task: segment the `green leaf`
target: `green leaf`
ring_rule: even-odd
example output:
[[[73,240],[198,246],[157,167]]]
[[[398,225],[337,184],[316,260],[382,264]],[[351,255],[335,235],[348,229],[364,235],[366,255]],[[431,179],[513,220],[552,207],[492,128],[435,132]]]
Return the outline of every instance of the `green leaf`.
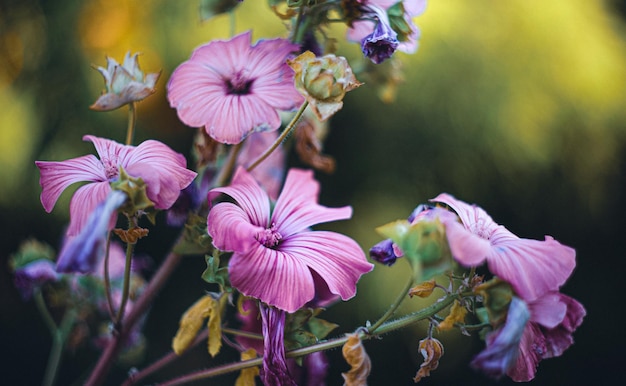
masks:
[[[207,266],[206,270],[202,274],[202,279],[209,283],[215,283],[219,284],[222,291],[230,293],[232,292],[232,288],[230,284],[227,267],[220,267],[220,260],[219,256],[220,252],[216,250],[213,256],[210,255],[206,255],[205,258]]]
[[[212,247],[211,243],[211,239],[206,230],[206,219],[194,213],[190,213],[185,226],[181,240],[176,244],[173,250],[176,253],[183,255],[199,255],[204,254],[210,251]]]

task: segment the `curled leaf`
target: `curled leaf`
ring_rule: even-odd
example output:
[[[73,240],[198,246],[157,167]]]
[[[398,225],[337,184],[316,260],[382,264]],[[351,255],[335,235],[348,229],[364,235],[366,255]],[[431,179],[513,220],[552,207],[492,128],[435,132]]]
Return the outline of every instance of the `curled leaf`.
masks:
[[[430,280],[422,283],[410,289],[409,294],[410,297],[417,296],[423,298],[429,297],[433,291],[436,286],[436,282],[435,278]]]
[[[455,301],[451,308],[448,316],[437,326],[440,331],[445,331],[449,330],[453,328],[454,324],[459,323],[463,323],[468,310],[457,301]]]
[[[358,334],[354,333],[349,336],[347,341],[342,348],[342,353],[344,358],[351,368],[348,372],[342,373],[344,380],[344,386],[363,386],[367,384],[367,378],[371,370],[371,361],[364,348]]]
[[[235,386],[255,386],[255,377],[259,376],[259,366],[247,367],[249,368],[242,369],[237,379],[236,378]],[[256,358],[257,356],[256,350],[251,348],[241,353],[241,361],[244,361]]]
[[[225,304],[226,295],[218,299],[209,294],[196,301],[182,316],[179,323],[179,328],[172,342],[172,347],[175,353],[180,355],[190,347],[205,321],[208,317],[208,350],[211,356],[215,356],[221,348],[221,311]]]
[[[419,341],[419,351],[424,358],[424,362],[421,364],[420,368],[413,379],[415,383],[419,382],[423,378],[429,376],[431,371],[436,369],[439,363],[439,359],[444,355],[444,348],[440,341],[434,338],[427,338]]]

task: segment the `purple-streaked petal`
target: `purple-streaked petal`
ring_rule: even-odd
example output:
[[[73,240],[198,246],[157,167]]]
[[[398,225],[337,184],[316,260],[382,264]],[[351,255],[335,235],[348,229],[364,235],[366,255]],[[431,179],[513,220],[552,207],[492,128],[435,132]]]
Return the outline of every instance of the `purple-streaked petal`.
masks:
[[[121,144],[115,141],[90,135],[84,135],[82,140],[92,142],[104,167],[111,166],[117,168],[118,164],[123,164],[123,160],[133,151],[134,147]]]
[[[512,285],[517,294],[527,302],[531,302],[546,293],[557,290],[567,279],[571,274],[575,266],[575,250],[559,243],[548,235],[544,241],[524,239],[510,240],[500,243],[497,239],[492,241],[492,251],[487,258],[489,270]]]
[[[291,313],[296,311],[309,301],[314,298],[314,282],[308,267],[298,254],[271,249],[257,243],[246,253],[234,253],[229,263],[229,276],[232,285],[245,295],[259,299],[268,304]]]
[[[435,198],[430,200],[432,202],[438,202],[443,203],[451,207],[456,213],[467,230],[483,238],[488,239],[491,234],[498,228],[498,224],[494,222],[492,218],[481,208],[475,205],[471,205],[459,200],[448,194],[442,193]]]
[[[74,272],[83,273],[95,272],[99,261],[103,254],[106,241],[106,234],[109,228],[111,221],[117,210],[124,202],[127,198],[126,194],[119,191],[112,191],[90,214],[86,223],[77,236],[67,236],[65,243],[59,255],[57,262],[57,272],[70,273]]]
[[[265,385],[272,386],[297,386],[295,382],[290,374],[286,363],[284,347],[284,330],[286,313],[281,310],[261,304],[260,309],[264,342],[263,363],[263,367],[260,373],[261,379]]]
[[[222,193],[232,197],[248,216],[249,220],[252,224],[266,228],[270,226],[269,222],[270,216],[270,202],[267,193],[263,190],[252,176],[244,168],[240,167],[236,170],[230,186],[216,188],[211,190],[208,195],[209,203],[216,198]]]
[[[73,183],[85,181],[107,181],[101,162],[95,156],[90,155],[80,157],[59,162],[51,161],[36,161],[35,163],[40,171],[40,184],[42,188],[41,198],[41,202],[44,208],[47,212],[51,212],[56,202],[63,191]]]
[[[524,330],[521,338],[519,342],[519,346],[518,350],[519,354],[515,362],[506,373],[513,381],[520,382],[527,382],[533,379],[536,373],[536,368],[541,359],[541,352],[545,351],[545,340],[537,324],[529,323]]]
[[[463,225],[456,222],[445,222],[446,234],[452,255],[458,262],[467,267],[473,266],[477,266],[483,263],[491,251],[491,246],[488,240],[479,237],[467,230]]]
[[[329,208],[317,204],[317,198],[319,191],[319,184],[313,177],[313,172],[309,170],[290,169],[287,176],[282,192],[276,203],[272,218],[283,237],[287,237],[291,235],[304,230],[316,224],[339,220],[347,219],[351,217],[352,213],[352,208],[348,206],[339,208]]]
[[[338,295],[344,300],[352,298],[356,292],[356,283],[363,274],[369,272],[373,269],[373,265],[368,262],[363,251],[355,241],[348,237],[337,233],[324,231],[315,231],[296,234],[284,239],[280,246],[281,251],[296,257],[319,275],[326,283],[331,293]]]
[[[285,58],[291,54],[299,50],[299,45],[290,43],[289,41],[281,38],[275,38],[277,39],[261,40],[253,46],[246,60],[246,67],[250,71],[249,76],[252,78],[260,78],[272,73],[283,66],[286,62]],[[293,80],[293,71],[291,77]]]
[[[209,213],[207,220],[207,232],[212,237],[214,246],[220,250],[225,251],[232,251],[241,253],[245,253],[251,249],[253,245],[259,243],[254,237],[265,228],[251,224],[247,213],[240,207],[231,203],[221,203],[214,206]]]
[[[82,230],[92,213],[99,204],[103,202],[111,191],[110,186],[108,182],[97,182],[85,185],[76,190],[70,202],[70,224],[66,232],[67,236],[75,236]],[[113,228],[116,220],[112,218],[107,229]]]
[[[565,316],[560,324],[555,329],[542,329],[545,337],[545,342],[546,350],[542,358],[548,358],[560,356],[568,348],[574,343],[572,334],[581,324],[586,312],[583,306],[577,300],[559,293],[561,302],[566,305],[567,310]]]

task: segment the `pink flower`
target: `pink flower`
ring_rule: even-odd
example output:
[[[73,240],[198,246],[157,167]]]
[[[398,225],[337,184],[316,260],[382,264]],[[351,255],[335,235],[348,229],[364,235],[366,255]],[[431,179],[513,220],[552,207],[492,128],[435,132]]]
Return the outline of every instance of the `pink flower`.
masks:
[[[180,65],[173,73],[168,84],[168,97],[171,106],[177,109],[178,116],[185,124],[195,127],[204,126],[207,133],[217,141],[228,144],[237,144],[253,131],[267,131],[279,129],[281,121],[277,110],[293,110],[302,103],[303,97],[295,90],[293,70],[285,63],[290,54],[298,50],[298,46],[283,39],[262,40],[250,47],[251,32],[247,31],[227,41],[213,41],[197,48],[189,60]]]
[[[314,180],[312,171],[293,169],[289,171],[281,194],[272,209],[268,196],[249,173],[240,167],[236,172],[231,186],[210,190],[209,200],[214,200],[221,192],[229,196],[237,203],[219,203],[212,208],[208,216],[208,233],[212,236],[215,247],[221,250],[234,252],[229,263],[229,274],[232,285],[245,295],[253,297],[287,312],[294,312],[316,297],[315,274],[322,279],[320,284],[332,293],[346,300],[355,295],[357,282],[361,275],[372,270],[373,266],[367,261],[364,253],[355,241],[343,235],[325,231],[312,231],[308,228],[319,223],[351,218],[351,207],[329,208],[317,204],[316,199],[320,185]]]
[[[91,182],[79,188],[70,201],[70,212],[71,222],[66,234],[70,236],[77,235],[98,204],[104,201],[111,190],[110,183],[117,179],[120,165],[132,177],[143,179],[147,186],[147,196],[155,205],[156,209],[166,209],[173,205],[183,188],[189,185],[197,174],[187,169],[185,158],[160,142],[152,140],[145,141],[136,147],[123,145],[107,139],[87,135],[82,138],[93,143],[100,158],[90,155],[58,162],[35,161],[41,173],[40,184],[42,188],[41,201],[45,210],[50,213],[63,190],[74,183],[84,181]]]
[[[531,302],[550,291],[556,291],[569,277],[575,266],[575,250],[558,242],[548,235],[544,241],[519,238],[502,226],[495,223],[487,213],[480,207],[468,204],[444,193],[430,201],[447,204],[460,217],[461,223],[446,220],[446,232],[451,251],[455,259],[465,266],[477,266],[486,261],[491,272],[511,284],[516,293],[527,302]]]
[[[408,29],[407,33],[396,29],[397,33],[403,32],[403,35],[398,36],[399,43],[396,49],[406,53],[414,53],[417,49],[420,32],[413,22],[411,18],[418,16],[424,12],[426,7],[426,0],[362,0],[364,15],[370,15],[374,13],[373,9],[381,9],[386,12],[400,2],[405,12],[399,20],[394,20],[391,16],[389,21],[392,29],[396,23],[402,24],[403,29]],[[374,32],[377,22],[373,20],[356,20],[352,25],[347,34],[347,39],[356,42],[361,42],[367,37]],[[379,23],[383,21],[378,18]]]
[[[258,181],[272,200],[276,200],[280,191],[281,184],[284,178],[285,170],[285,152],[281,144],[266,159],[251,171],[252,176]],[[275,142],[278,137],[278,132],[262,132],[258,133],[253,133],[244,143],[237,159],[237,164],[247,168],[254,162]]]
[[[526,303],[518,298],[514,297],[510,305],[506,321],[504,325],[487,336],[487,348],[480,353],[472,362],[472,366],[484,371],[489,375],[498,378],[507,373],[515,382],[527,382],[534,378],[538,363],[543,359],[560,356],[563,352],[573,344],[572,334],[579,327],[586,312],[581,304],[568,296],[555,292],[550,292],[532,302]]]

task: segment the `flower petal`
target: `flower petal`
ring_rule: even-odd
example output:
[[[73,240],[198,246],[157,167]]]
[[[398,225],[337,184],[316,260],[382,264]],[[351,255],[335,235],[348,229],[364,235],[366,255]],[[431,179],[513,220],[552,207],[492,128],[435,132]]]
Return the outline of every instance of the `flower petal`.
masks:
[[[466,266],[477,266],[483,263],[491,251],[491,246],[488,240],[483,239],[465,229],[463,225],[456,222],[445,222],[446,230],[446,234],[451,252],[455,260]]]
[[[254,244],[258,244],[254,237],[265,228],[252,225],[246,212],[240,207],[231,203],[220,203],[213,207],[209,213],[207,220],[207,232],[212,237],[214,246],[220,250],[225,251],[232,251],[242,253],[246,252],[252,248]]]
[[[523,239],[500,241],[496,239],[492,241],[493,249],[487,258],[489,270],[512,285],[517,294],[527,302],[531,302],[546,293],[552,291],[556,291],[567,279],[571,274],[575,266],[575,250],[559,243],[547,235],[545,241]]]
[[[299,255],[295,255],[289,252],[267,248],[257,243],[246,253],[234,253],[229,263],[229,274],[232,285],[245,295],[259,299],[265,303],[291,313],[296,311],[314,297],[314,283],[309,269],[301,259]]]
[[[74,236],[79,234],[96,208],[100,203],[104,202],[107,196],[112,191],[108,182],[96,182],[80,187],[74,194],[70,202],[70,224],[66,233],[67,236]],[[111,218],[109,225],[109,229],[113,228],[115,224],[115,218]]]
[[[239,167],[234,174],[231,185],[227,187],[221,187],[213,189],[209,192],[208,197],[209,202],[215,199],[221,193],[225,194],[233,198],[249,217],[250,222],[254,225],[266,228],[270,226],[269,222],[270,216],[270,203],[269,198],[256,181],[245,169]]]
[[[561,301],[561,294],[557,292],[553,292],[551,293],[547,293],[528,305],[531,313],[531,321],[539,324],[544,327],[551,329],[559,325],[565,317],[567,309],[567,305]]]
[[[348,206],[339,208],[329,208],[317,204],[317,196],[319,192],[319,184],[313,177],[313,172],[309,170],[290,169],[287,176],[282,192],[276,203],[274,211],[272,215],[272,220],[284,238],[308,228],[313,225],[331,221],[347,219],[351,217],[352,213],[352,208]]]
[[[59,162],[51,161],[36,161],[35,163],[40,171],[40,186],[42,187],[41,202],[44,208],[47,212],[51,212],[54,207],[56,202],[63,191],[75,182],[88,181],[106,181],[106,177],[101,163],[94,155],[87,155],[80,157]]]
[[[356,283],[363,274],[369,272],[373,269],[373,265],[368,262],[363,251],[357,243],[349,237],[334,232],[317,231],[313,232],[306,232],[293,235],[283,240],[280,246],[281,250],[297,258],[318,274],[326,283],[331,293],[338,295],[344,300],[352,298],[356,292]]]

